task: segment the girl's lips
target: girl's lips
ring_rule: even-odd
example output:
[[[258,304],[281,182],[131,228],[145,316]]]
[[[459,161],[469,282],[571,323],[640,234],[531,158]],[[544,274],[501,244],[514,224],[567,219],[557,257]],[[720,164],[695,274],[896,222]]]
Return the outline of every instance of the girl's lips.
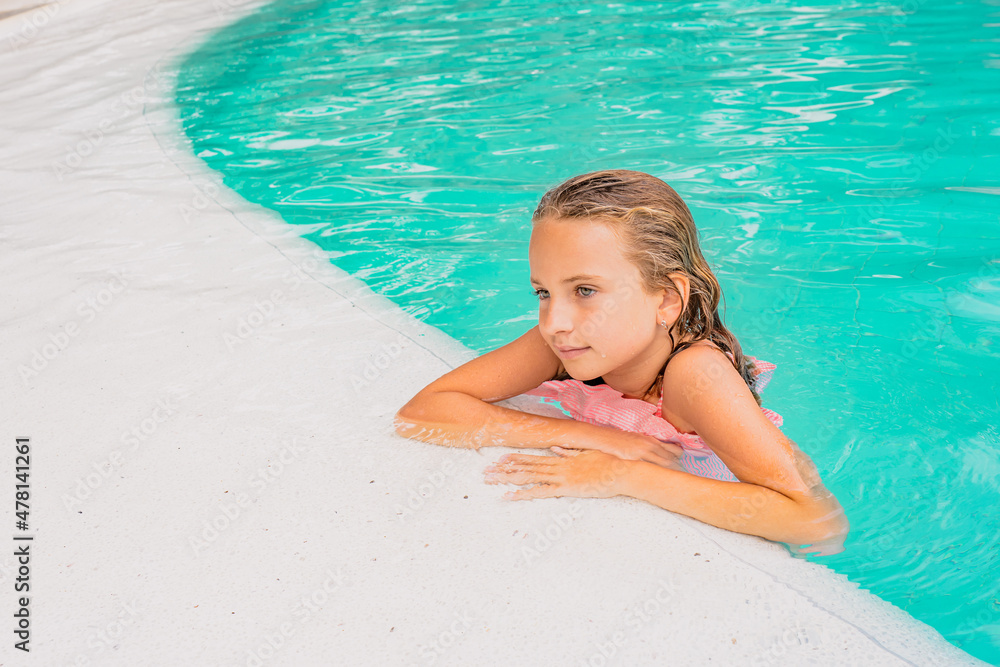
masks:
[[[557,354],[560,358],[565,359],[571,359],[581,355],[591,348],[585,347],[583,348],[579,348],[566,351],[565,352],[557,348]]]

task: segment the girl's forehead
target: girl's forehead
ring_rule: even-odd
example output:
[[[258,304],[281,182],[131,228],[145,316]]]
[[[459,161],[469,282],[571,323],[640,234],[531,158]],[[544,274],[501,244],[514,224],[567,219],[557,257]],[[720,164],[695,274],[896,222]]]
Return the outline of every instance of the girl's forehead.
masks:
[[[638,277],[638,269],[623,257],[613,234],[603,225],[589,225],[585,222],[574,228],[572,223],[559,223],[560,228],[536,229],[532,234],[532,240],[529,249],[529,263],[531,275],[531,282],[555,285],[580,281],[615,283],[622,281],[632,282]]]
[[[529,242],[529,251],[547,252],[571,250],[581,256],[605,257],[609,255],[620,256],[617,237],[606,224],[584,220],[548,222],[536,225],[532,231]]]

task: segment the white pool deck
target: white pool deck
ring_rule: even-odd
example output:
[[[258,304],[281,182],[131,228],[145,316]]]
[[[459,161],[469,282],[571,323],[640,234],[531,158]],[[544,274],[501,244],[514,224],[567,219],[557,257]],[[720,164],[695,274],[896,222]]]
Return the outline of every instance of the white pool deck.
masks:
[[[227,190],[190,151],[170,106],[172,60],[254,5],[187,0],[74,0],[9,15],[31,4],[0,1],[0,302],[3,522],[14,535],[14,439],[30,436],[30,654],[14,649],[14,540],[0,554],[0,598],[5,617],[0,665],[948,665],[983,664],[943,640],[936,631],[819,564],[792,558],[775,543],[722,530],[630,498],[503,501],[504,487],[483,484],[481,469],[511,449],[460,450],[403,439],[392,433],[391,416],[422,387],[474,353],[414,319],[338,269],[282,219]]]

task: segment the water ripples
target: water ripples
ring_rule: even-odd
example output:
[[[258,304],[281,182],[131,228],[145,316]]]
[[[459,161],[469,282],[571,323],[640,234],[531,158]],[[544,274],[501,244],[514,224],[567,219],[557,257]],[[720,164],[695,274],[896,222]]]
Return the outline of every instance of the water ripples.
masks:
[[[1000,180],[1000,100],[997,10],[985,2],[921,2],[909,11],[892,2],[820,4],[709,2],[695,4],[519,2],[490,5],[423,1],[399,7],[383,1],[311,2],[271,4],[210,39],[183,67],[178,92],[183,121],[197,153],[246,198],[273,209],[337,257],[336,263],[417,316],[482,352],[513,340],[531,324],[527,253],[530,215],[544,190],[571,175],[613,166],[649,171],[675,186],[694,212],[705,252],[725,289],[725,318],[749,352],[779,364],[764,401],[786,417],[784,430],[813,457],[830,489],[843,499],[854,529],[847,551],[824,562],[923,620],[974,655],[1000,661],[1000,637],[988,628],[1000,619],[997,486],[1000,436],[994,426],[1000,391]]]

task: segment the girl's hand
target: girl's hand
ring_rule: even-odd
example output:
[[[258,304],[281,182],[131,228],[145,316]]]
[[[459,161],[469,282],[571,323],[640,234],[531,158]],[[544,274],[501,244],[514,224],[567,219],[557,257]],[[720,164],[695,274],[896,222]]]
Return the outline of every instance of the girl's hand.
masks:
[[[528,488],[505,493],[503,497],[510,499],[525,499],[566,496],[608,498],[619,494],[616,482],[627,470],[628,466],[621,458],[596,450],[563,449],[557,446],[550,447],[558,456],[539,456],[519,454],[507,454],[485,469],[485,482],[489,484],[510,483],[518,485],[536,485]]]
[[[615,438],[603,438],[592,448],[621,459],[646,461],[669,468],[680,469],[678,461],[684,451],[679,445],[664,442],[645,434],[626,431],[619,431]]]
[[[786,544],[793,557],[798,558],[804,558],[808,555],[817,556],[825,556],[838,554],[844,551],[845,535],[837,535],[827,540],[808,545],[798,545]]]

